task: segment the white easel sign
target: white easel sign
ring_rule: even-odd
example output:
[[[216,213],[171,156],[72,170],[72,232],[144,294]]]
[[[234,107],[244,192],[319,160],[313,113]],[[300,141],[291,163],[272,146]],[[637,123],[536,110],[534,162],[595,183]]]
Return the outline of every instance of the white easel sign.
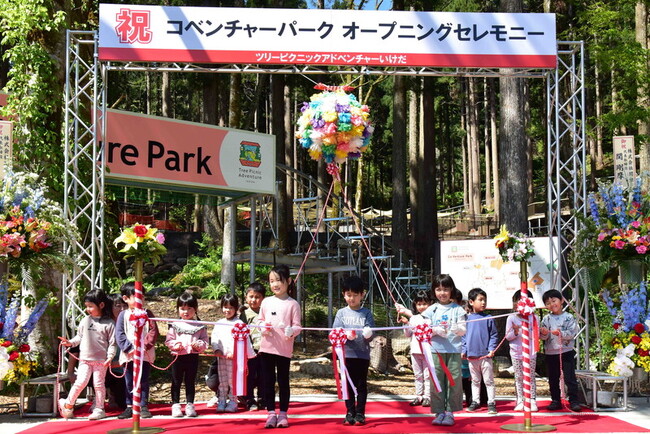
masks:
[[[6,171],[6,167],[11,168],[12,162],[13,140],[13,121],[0,121],[0,178],[4,178]]]
[[[635,161],[635,149],[634,136],[613,136],[614,166],[614,178],[615,182],[625,184],[629,180],[636,178]]]

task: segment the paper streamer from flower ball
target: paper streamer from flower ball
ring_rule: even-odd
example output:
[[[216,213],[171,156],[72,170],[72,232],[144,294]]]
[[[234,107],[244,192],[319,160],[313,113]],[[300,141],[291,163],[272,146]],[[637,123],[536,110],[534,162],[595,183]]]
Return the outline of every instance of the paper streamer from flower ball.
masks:
[[[311,158],[317,161],[323,160],[327,163],[343,163],[349,158],[354,159],[359,158],[363,152],[367,150],[374,128],[370,122],[370,111],[369,107],[358,102],[356,96],[345,92],[349,87],[336,87],[320,85],[316,89],[325,89],[325,91],[311,96],[310,102],[304,102],[301,110],[302,114],[298,120],[296,136],[301,146],[307,149]]]

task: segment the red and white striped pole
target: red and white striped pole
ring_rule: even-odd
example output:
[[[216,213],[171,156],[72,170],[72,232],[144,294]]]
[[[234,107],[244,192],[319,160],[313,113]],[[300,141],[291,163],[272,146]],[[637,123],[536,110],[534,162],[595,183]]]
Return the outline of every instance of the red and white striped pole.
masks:
[[[530,361],[531,357],[531,334],[530,330],[531,318],[531,314],[527,313],[524,317],[522,331],[523,363],[523,389],[524,395],[523,399],[524,409],[524,426],[528,429],[532,428],[531,401],[531,381],[534,381],[531,369]],[[520,261],[521,299],[527,305],[528,292],[527,283],[527,261]]]
[[[554,426],[545,424],[532,424],[532,418],[531,403],[532,399],[531,392],[534,379],[534,373],[530,366],[531,354],[534,343],[532,338],[531,328],[534,312],[527,308],[520,308],[520,306],[530,306],[527,282],[527,261],[520,261],[520,281],[521,297],[518,306],[518,311],[523,317],[522,325],[523,367],[523,384],[524,424],[519,423],[502,425],[501,428],[509,431],[526,432],[545,432],[557,430]]]
[[[141,321],[138,321],[136,328],[134,347],[135,345],[135,351],[133,361],[133,401],[132,405],[133,415],[133,432],[139,431],[140,427],[141,401],[141,378],[142,366],[144,358],[143,331],[144,327]],[[135,311],[142,311],[144,306],[143,299],[144,299],[142,287],[143,275],[143,261],[137,260],[133,263],[135,280],[134,284],[135,288]]]

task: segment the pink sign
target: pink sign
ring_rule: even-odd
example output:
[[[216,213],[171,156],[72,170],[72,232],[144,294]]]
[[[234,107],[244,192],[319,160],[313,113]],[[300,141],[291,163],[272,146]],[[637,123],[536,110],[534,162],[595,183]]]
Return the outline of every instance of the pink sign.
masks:
[[[224,128],[203,124],[113,110],[109,110],[106,123],[107,138],[104,150],[107,171],[106,178],[120,184],[146,183],[151,184],[171,184],[185,187],[189,190],[209,189],[271,194],[275,193],[275,149],[274,136],[270,135]]]

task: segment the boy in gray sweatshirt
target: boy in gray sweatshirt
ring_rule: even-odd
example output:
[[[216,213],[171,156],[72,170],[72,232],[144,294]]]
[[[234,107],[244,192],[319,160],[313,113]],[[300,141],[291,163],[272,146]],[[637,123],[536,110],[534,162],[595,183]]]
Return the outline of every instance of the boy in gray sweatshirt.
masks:
[[[367,398],[367,378],[370,359],[370,349],[369,344],[373,334],[371,327],[374,327],[374,320],[369,309],[361,306],[365,293],[363,282],[358,276],[350,276],[343,280],[342,290],[347,306],[338,311],[333,324],[333,328],[341,328],[348,329],[345,347],[345,366],[349,376],[349,380],[356,388],[358,393],[355,401],[354,394],[350,391],[350,398],[345,401],[347,413],[343,425],[365,424],[365,409]]]

